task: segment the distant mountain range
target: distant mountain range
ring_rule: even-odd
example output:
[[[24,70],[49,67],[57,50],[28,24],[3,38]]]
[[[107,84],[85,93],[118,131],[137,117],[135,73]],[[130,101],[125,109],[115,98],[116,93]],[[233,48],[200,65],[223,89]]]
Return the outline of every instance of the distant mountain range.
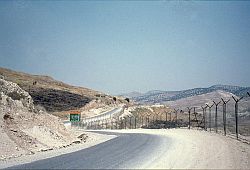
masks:
[[[194,96],[199,95],[210,93],[218,90],[231,93],[237,96],[246,96],[247,92],[250,92],[250,87],[245,87],[226,85],[213,85],[213,86],[206,88],[197,88],[179,91],[167,91],[155,90],[144,93],[134,92],[123,94],[121,96],[130,98],[136,102],[143,104],[147,104],[164,103],[168,101],[174,101],[185,98]]]

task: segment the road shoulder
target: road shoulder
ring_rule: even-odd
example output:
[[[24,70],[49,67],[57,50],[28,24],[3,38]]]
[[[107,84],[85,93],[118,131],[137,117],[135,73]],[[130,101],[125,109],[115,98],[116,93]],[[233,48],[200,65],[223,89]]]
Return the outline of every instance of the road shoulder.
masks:
[[[107,141],[112,139],[116,137],[115,135],[108,135],[91,132],[88,132],[81,130],[78,131],[85,134],[89,137],[88,138],[85,143],[76,144],[72,144],[71,146],[64,148],[56,149],[44,152],[38,152],[34,154],[30,155],[24,155],[20,157],[16,158],[9,159],[5,160],[0,160],[0,169],[12,166],[28,163],[35,161],[53,157],[65,154],[74,152],[91,147]]]

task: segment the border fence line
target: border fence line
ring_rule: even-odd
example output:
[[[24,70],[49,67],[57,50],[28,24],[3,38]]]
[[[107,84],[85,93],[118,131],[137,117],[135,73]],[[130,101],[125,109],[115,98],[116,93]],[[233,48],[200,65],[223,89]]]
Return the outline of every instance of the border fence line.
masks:
[[[104,119],[101,119],[85,121],[85,119],[81,122],[72,122],[72,125],[87,129],[125,129],[148,128],[155,128],[151,125],[165,125],[163,126],[156,126],[159,128],[169,128],[186,127],[189,129],[192,127],[196,127],[202,129],[206,131],[212,132],[212,129],[218,134],[218,128],[222,128],[219,132],[222,132],[224,136],[229,135],[227,131],[231,132],[231,134],[235,134],[236,138],[239,139],[239,103],[241,103],[242,99],[246,97],[250,97],[250,93],[247,92],[246,96],[240,97],[231,96],[233,100],[220,98],[220,101],[216,101],[212,100],[210,104],[209,103],[205,103],[199,107],[195,106],[186,107],[186,109],[175,108],[171,110],[167,111],[163,111],[162,113],[158,112],[152,115],[152,113],[145,113],[138,115],[130,115],[121,117],[117,116],[114,117],[110,115],[109,117],[104,117]],[[230,100],[234,102],[234,116],[227,119],[228,115],[227,107]],[[219,106],[222,106],[222,114],[218,114],[218,110]],[[222,121],[218,125],[218,118],[220,117]],[[214,120],[212,120],[212,109],[214,114]],[[201,111],[200,114],[195,111],[199,109]],[[250,133],[250,125],[245,128],[249,128],[249,133]],[[176,115],[172,119],[172,113]],[[250,143],[250,134],[248,134],[249,140]],[[165,114],[165,119],[161,116]],[[214,126],[212,127],[212,122],[214,122]],[[249,106],[250,102],[246,104]],[[233,133],[232,129],[235,129]],[[186,111],[187,114],[185,114],[185,109]],[[206,112],[208,108],[208,113]],[[250,107],[248,107],[248,111]]]

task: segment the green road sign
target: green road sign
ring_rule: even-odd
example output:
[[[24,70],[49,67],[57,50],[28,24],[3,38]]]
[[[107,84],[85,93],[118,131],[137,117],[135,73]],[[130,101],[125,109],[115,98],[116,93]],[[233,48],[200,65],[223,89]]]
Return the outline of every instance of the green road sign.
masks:
[[[70,121],[75,122],[80,121],[80,114],[70,114]]]

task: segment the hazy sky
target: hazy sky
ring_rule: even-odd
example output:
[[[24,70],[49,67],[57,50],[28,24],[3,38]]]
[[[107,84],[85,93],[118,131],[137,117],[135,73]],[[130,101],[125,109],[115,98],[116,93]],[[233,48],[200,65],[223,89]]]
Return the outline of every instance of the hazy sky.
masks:
[[[139,91],[143,92],[154,89],[165,90],[176,90],[199,87],[205,87],[217,84],[226,84],[246,86],[250,86],[250,1],[239,2],[235,1],[224,2],[178,1],[139,1],[135,2],[127,1],[34,1],[0,1],[0,67],[4,67],[33,74],[42,74],[49,75],[59,80],[75,85],[87,87],[112,94],[134,91]]]

